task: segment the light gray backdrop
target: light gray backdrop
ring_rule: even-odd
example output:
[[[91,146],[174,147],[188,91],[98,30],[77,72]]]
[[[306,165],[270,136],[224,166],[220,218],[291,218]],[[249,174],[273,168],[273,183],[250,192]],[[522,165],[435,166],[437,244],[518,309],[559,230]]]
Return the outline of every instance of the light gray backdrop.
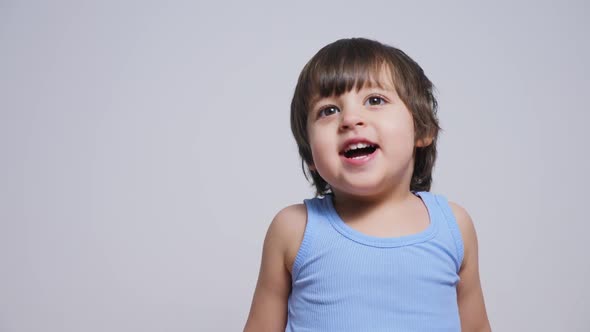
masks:
[[[582,1],[549,2],[529,1],[480,3],[403,1],[257,2],[214,3],[157,1],[0,1],[0,332],[158,331],[239,331],[245,322],[257,276],[263,238],[268,224],[279,209],[313,195],[304,179],[289,126],[289,103],[300,68],[320,47],[341,37],[364,36],[400,47],[420,63],[438,88],[442,134],[433,190],[465,206],[474,219],[480,242],[481,277],[490,320],[495,331],[590,331],[590,268],[587,243],[590,229],[588,214],[588,99],[590,69],[589,4]]]

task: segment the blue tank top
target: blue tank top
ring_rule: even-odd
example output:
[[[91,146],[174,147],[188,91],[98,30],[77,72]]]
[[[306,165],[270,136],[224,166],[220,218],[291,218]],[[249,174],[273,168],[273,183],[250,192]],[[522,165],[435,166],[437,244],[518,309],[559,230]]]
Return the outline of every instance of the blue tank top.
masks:
[[[444,197],[426,192],[414,192],[422,200],[428,210],[430,221],[428,228],[419,233],[395,238],[380,238],[366,235],[345,224],[334,209],[332,195],[306,200],[307,223],[303,238],[292,269],[292,290],[288,300],[288,318],[286,332],[363,331],[375,332],[384,331],[461,331],[456,292],[456,286],[459,280],[459,271],[463,257],[463,244],[459,228],[448,203]]]

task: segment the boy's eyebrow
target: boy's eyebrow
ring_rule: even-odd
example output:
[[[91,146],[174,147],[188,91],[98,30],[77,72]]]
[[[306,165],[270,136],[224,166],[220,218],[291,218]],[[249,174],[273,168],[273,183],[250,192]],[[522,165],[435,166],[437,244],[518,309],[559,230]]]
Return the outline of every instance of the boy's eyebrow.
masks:
[[[313,108],[317,103],[319,101],[324,98],[319,95],[314,95],[310,100],[309,104],[310,108]]]
[[[397,93],[397,91],[393,85],[389,83],[381,83],[369,82],[359,89],[359,91],[366,90],[377,90],[385,92],[392,92]],[[319,101],[325,98],[330,98],[335,96],[326,96],[324,97],[318,94],[316,94],[316,95],[310,98],[309,106],[311,110],[312,109],[313,109]]]
[[[395,86],[392,84],[388,82],[376,82],[370,81],[372,82],[367,82],[364,87],[361,88],[364,89],[378,89],[386,91],[392,91],[390,92],[396,91]]]

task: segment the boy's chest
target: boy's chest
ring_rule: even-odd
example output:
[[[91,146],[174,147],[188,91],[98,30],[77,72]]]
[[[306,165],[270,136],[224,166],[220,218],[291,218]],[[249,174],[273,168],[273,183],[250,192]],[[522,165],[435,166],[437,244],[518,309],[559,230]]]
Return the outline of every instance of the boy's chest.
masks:
[[[352,250],[335,245],[314,253],[301,268],[293,283],[293,288],[311,294],[319,294],[334,299],[363,301],[368,298],[378,299],[384,296],[408,297],[414,299],[421,296],[427,297],[437,293],[456,292],[456,285],[459,280],[452,257],[452,253],[446,253],[434,244],[382,249],[367,247],[362,250]]]
[[[455,271],[452,259],[435,253],[429,246],[414,246],[395,251],[385,250],[346,252],[336,246],[331,249],[311,256],[301,268],[293,283],[290,305],[293,312],[304,312],[311,309],[319,314],[329,316],[335,315],[349,319],[351,324],[368,315],[374,320],[385,319],[423,319],[419,317],[436,317],[441,318],[455,315],[457,309],[456,288],[459,278]]]
[[[384,219],[380,218],[372,221],[365,221],[361,223],[351,222],[347,222],[346,224],[353,229],[365,235],[380,238],[390,238],[406,236],[417,234],[426,230],[429,226],[430,221],[427,215],[418,217],[414,216],[406,218],[401,218],[397,221],[390,219]]]

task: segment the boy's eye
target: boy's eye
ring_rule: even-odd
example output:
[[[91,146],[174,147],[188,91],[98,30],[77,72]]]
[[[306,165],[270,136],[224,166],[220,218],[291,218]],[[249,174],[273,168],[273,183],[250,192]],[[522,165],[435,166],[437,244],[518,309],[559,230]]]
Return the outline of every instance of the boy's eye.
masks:
[[[338,112],[339,112],[339,109],[337,107],[333,106],[327,106],[321,109],[320,110],[318,115],[321,117],[329,116]]]
[[[385,104],[385,100],[381,97],[377,96],[370,96],[365,103],[366,106],[376,106],[380,105]]]

